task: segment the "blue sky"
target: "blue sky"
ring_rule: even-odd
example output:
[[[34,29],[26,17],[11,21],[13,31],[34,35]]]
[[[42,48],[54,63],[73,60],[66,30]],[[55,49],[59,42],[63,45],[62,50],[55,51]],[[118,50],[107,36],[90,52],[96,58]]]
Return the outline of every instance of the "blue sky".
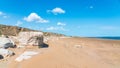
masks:
[[[75,36],[93,37],[98,36],[120,36],[120,0],[0,0],[0,24],[3,24],[17,26],[24,27],[32,29],[40,30],[50,32],[62,33],[63,34]]]

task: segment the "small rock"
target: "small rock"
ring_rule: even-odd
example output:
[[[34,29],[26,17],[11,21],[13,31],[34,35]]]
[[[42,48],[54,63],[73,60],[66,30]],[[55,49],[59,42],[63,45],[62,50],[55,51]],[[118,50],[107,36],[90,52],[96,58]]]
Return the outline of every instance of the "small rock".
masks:
[[[82,45],[75,45],[75,48],[82,48]]]

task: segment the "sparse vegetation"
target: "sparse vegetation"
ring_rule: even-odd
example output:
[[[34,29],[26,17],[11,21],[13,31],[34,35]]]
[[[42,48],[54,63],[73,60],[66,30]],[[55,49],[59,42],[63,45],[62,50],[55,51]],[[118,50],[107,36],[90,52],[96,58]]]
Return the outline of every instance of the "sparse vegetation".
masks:
[[[2,25],[0,25],[0,30],[2,34],[7,35],[16,36],[19,32],[24,31],[36,31],[34,30],[30,30],[32,29],[25,28],[14,26]]]
[[[49,32],[43,32],[44,34],[44,36],[66,36],[64,34],[60,34]]]
[[[26,28],[24,28],[15,26],[1,25],[0,23],[0,36],[2,34],[10,36],[14,36],[18,35],[19,32],[26,31],[37,31],[39,30],[34,30]],[[43,32],[44,36],[64,36],[66,35],[56,33],[48,32]]]
[[[0,37],[2,34],[0,30],[0,32]]]

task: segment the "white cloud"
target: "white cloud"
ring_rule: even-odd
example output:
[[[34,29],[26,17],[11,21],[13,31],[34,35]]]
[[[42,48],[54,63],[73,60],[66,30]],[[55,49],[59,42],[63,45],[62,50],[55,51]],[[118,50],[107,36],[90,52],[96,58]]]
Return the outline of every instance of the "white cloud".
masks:
[[[55,27],[51,27],[53,26],[49,27],[45,30],[57,30],[57,28]]]
[[[24,24],[20,21],[16,21],[18,22],[14,25],[19,26],[22,24]]]
[[[67,24],[60,22],[58,22],[57,25],[60,26],[65,26]]]
[[[47,30],[54,31],[69,31],[63,27],[67,25],[66,24],[61,22],[58,22],[56,26],[52,26],[45,29]]]
[[[4,15],[3,18],[8,18],[9,16]]]
[[[0,16],[4,18],[8,18],[10,16],[7,16],[4,12],[0,11]]]
[[[0,11],[0,16],[3,15],[4,15],[4,13]]]
[[[61,8],[57,7],[51,10],[47,10],[48,13],[51,12],[56,15],[59,14],[64,14],[65,12],[66,11]]]
[[[56,27],[50,26],[52,27],[48,27],[46,30],[52,30],[50,31],[57,30],[61,31],[65,31],[67,30],[62,27]]]
[[[41,15],[40,17],[37,13],[31,13],[28,17],[24,17],[24,20],[28,22],[34,22],[45,23],[49,22],[49,21],[42,18],[41,19]]]

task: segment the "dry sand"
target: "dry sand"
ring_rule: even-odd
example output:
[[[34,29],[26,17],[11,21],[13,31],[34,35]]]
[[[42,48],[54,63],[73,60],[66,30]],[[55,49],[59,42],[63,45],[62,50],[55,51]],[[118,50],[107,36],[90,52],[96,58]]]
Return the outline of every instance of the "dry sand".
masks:
[[[26,49],[22,49],[18,50],[17,48],[16,53],[17,54],[13,57],[11,59],[8,64],[8,68],[120,68],[120,41],[104,40],[91,39],[85,38],[53,38],[47,42],[49,43],[49,48],[43,48],[39,49],[31,47],[30,49],[30,47]],[[38,55],[32,57],[31,59],[25,60],[21,62],[16,62],[15,59],[18,55],[25,51],[26,50],[32,50],[40,52]]]

